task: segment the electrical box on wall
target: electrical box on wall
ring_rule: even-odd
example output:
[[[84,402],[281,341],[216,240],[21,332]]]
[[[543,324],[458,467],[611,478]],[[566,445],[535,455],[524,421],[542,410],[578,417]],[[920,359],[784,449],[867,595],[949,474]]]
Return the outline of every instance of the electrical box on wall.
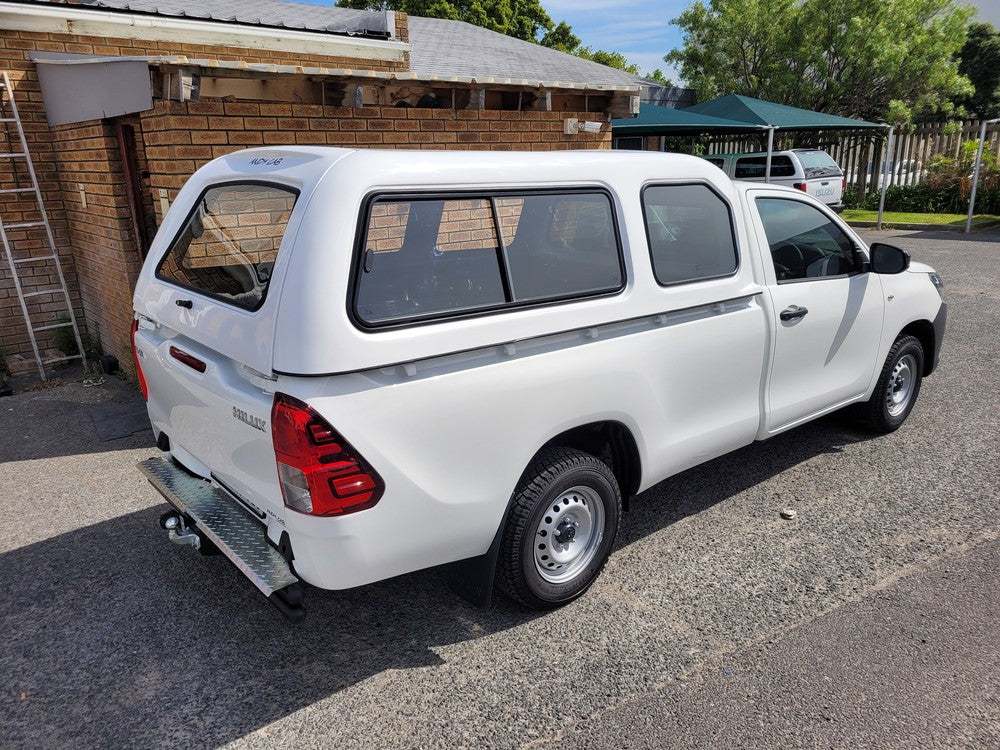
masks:
[[[580,121],[576,118],[566,118],[564,121],[564,135],[577,135],[582,131],[588,133],[599,133],[602,129],[602,123],[595,121]]]

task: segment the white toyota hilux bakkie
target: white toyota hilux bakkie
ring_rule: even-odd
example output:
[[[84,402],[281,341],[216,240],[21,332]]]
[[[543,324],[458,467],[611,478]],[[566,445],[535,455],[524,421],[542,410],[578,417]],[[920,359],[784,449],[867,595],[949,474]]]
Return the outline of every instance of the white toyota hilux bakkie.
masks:
[[[247,150],[214,160],[190,177],[163,221],[134,291],[136,368],[161,454],[139,466],[172,507],[160,519],[172,542],[226,555],[290,619],[303,617],[303,583],[331,590],[353,587],[445,563],[454,589],[477,605],[488,605],[494,586],[530,608],[554,607],[583,594],[609,558],[627,499],[678,472],[849,405],[865,429],[888,433],[903,424],[939,357],[946,316],[938,275],[894,246],[863,243],[830,209],[798,190],[732,181],[703,159],[679,155],[617,152],[508,153],[375,151],[291,147]]]

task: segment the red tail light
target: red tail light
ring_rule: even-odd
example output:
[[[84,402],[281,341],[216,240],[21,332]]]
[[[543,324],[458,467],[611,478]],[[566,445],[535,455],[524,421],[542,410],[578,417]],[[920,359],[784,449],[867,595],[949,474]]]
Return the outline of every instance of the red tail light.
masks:
[[[806,192],[807,188],[807,187],[806,183],[793,183],[793,187],[801,191]]]
[[[148,388],[141,366],[135,344],[135,338],[138,327],[138,318],[133,320],[131,332],[131,341],[133,357],[135,365],[137,377],[144,400],[148,401]]]
[[[842,179],[842,192],[845,191],[846,191],[846,177]]]
[[[373,507],[384,493],[384,485],[380,477],[350,445],[314,409],[296,399],[280,393],[275,395],[271,416],[272,436],[280,485],[286,506],[300,512],[320,516],[342,515]]]

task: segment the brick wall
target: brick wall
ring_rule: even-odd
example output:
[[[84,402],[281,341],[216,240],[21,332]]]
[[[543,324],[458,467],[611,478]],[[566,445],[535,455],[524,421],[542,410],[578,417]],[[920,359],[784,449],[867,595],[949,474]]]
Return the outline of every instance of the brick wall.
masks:
[[[400,63],[238,49],[7,31],[0,38],[0,68],[9,72],[76,308],[93,334],[99,331],[104,351],[115,354],[126,368],[131,366],[128,344],[132,292],[141,261],[132,226],[113,120],[98,121],[48,128],[35,69],[28,57],[32,50],[118,55],[185,55],[189,57],[377,70],[407,69],[408,61]],[[254,145],[319,144],[353,147],[438,149],[544,150],[611,147],[609,115],[575,112],[425,109],[370,106],[357,109],[302,104],[206,99],[198,102],[156,102],[153,109],[129,119],[136,124],[138,168],[149,173],[140,185],[144,216],[138,220],[149,229],[160,220],[160,189],[171,202],[192,172],[212,158]],[[0,263],[0,342],[14,371],[34,368],[28,340],[6,264]],[[564,117],[605,121],[603,133],[563,136]],[[58,315],[51,297],[34,298],[41,323]],[[27,292],[52,284],[49,272],[25,273]],[[0,188],[24,179],[24,174],[4,173],[0,164]],[[397,36],[406,40],[407,16],[396,14]],[[46,339],[49,357],[57,354]]]
[[[69,230],[84,315],[90,334],[99,335],[105,353],[116,355],[124,365],[131,366],[131,355],[128,346],[131,323],[131,296],[141,263],[141,256],[133,234],[116,132],[112,121],[92,121],[53,128],[55,156],[64,190],[63,210]]]
[[[159,211],[159,189],[165,189],[170,202],[194,170],[213,158],[247,147],[274,145],[326,145],[359,148],[390,148],[472,150],[548,150],[609,148],[611,139],[609,116],[590,113],[523,111],[429,109],[385,107],[348,108],[282,103],[232,102],[203,100],[198,102],[156,102],[153,110],[141,115],[155,208]],[[606,123],[601,133],[563,134],[563,119],[569,117],[592,120],[601,119]]]
[[[129,366],[131,360],[121,350],[127,345],[132,291],[140,264],[131,230],[116,137],[111,124],[96,121],[51,129],[47,124],[35,66],[28,58],[32,50],[127,56],[152,55],[182,55],[198,58],[374,70],[406,70],[409,62],[366,60],[313,54],[305,55],[260,50],[30,32],[4,31],[0,35],[0,69],[8,72],[21,117],[77,315],[83,320],[92,334],[99,334],[104,348]],[[6,261],[0,261],[0,345],[13,372],[32,371],[35,367],[27,332]],[[65,307],[53,296],[32,297],[28,308],[35,326],[53,322],[65,315]],[[57,284],[51,265],[22,264],[18,272],[27,293]],[[24,167],[14,170],[10,160],[0,160],[0,189],[29,185]],[[27,207],[3,201],[4,222],[24,221]],[[9,123],[0,125],[0,152],[7,153],[8,142],[17,145],[16,132]],[[52,333],[42,332],[38,337],[45,358],[59,356]],[[27,250],[42,238],[38,232],[19,240],[18,247]],[[148,189],[142,196],[150,216],[154,205]],[[144,145],[138,133],[139,164],[144,163]],[[397,25],[406,32],[406,16],[397,13]],[[83,208],[79,185],[84,184],[88,207]]]
[[[55,240],[77,313],[81,311],[69,233],[63,210],[63,196],[52,141],[52,133],[47,125],[34,66],[27,59],[26,40],[19,39],[14,32],[4,32],[0,37],[0,69],[8,73]],[[36,369],[29,338],[8,264],[4,257],[0,262],[0,344],[10,368],[14,373]],[[59,285],[52,264],[28,263],[17,266],[25,294]],[[28,299],[28,306],[34,327],[54,323],[66,313],[61,296],[43,295]],[[40,219],[37,203],[22,196],[20,200],[4,194],[0,207],[5,224]],[[30,179],[23,159],[1,159],[0,164],[0,190],[30,187]],[[48,246],[43,230],[33,229],[11,233],[10,239],[17,256],[24,257]],[[16,129],[12,123],[2,123],[0,127],[0,153],[21,152],[21,146]],[[40,332],[38,339],[45,358],[62,355],[55,349],[54,332]],[[0,116],[11,117],[8,105]]]

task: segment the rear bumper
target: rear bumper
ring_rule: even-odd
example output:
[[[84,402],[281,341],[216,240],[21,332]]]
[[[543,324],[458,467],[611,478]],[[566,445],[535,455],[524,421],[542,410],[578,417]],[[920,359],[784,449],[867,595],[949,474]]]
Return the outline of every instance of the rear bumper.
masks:
[[[192,524],[198,534],[211,542],[267,597],[292,619],[297,619],[304,614],[297,588],[299,580],[286,560],[267,541],[264,526],[242,509],[222,488],[188,473],[175,464],[160,458],[151,458],[138,463],[138,468],[173,508]]]

